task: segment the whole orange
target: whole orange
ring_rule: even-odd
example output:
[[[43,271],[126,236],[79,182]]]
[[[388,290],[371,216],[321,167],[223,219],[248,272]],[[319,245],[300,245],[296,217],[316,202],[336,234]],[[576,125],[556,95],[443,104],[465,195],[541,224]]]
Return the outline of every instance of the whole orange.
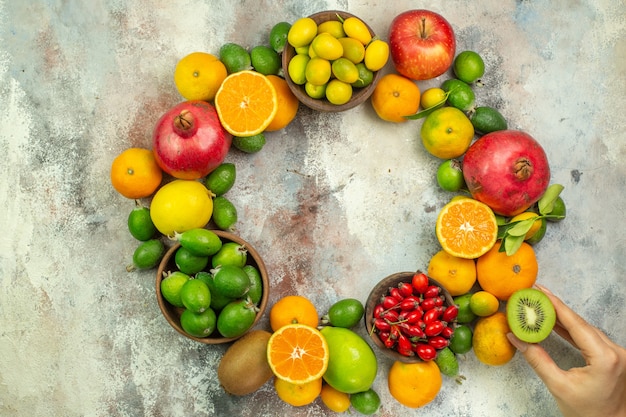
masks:
[[[406,363],[399,361],[395,361],[391,367],[388,374],[388,387],[391,394],[396,400],[406,407],[415,408],[421,407],[431,402],[438,394],[442,385],[442,379],[441,372],[435,361],[429,361],[410,363]]]
[[[437,281],[453,296],[461,295],[467,293],[472,287],[476,281],[476,268],[474,260],[457,257],[449,254],[444,250],[440,250],[430,259],[428,267],[428,275],[432,278]]]
[[[274,304],[270,310],[270,325],[273,331],[276,331],[280,328],[286,325],[299,323],[313,327],[317,327],[319,322],[319,316],[316,308],[310,300],[300,295],[289,295],[281,298]]]
[[[401,75],[391,73],[383,76],[377,84],[371,97],[371,102],[375,111],[380,118],[386,121],[400,123],[408,121],[406,117],[414,114],[418,111],[420,103],[420,92],[419,88],[415,82]]]
[[[162,170],[158,165],[151,150],[140,148],[129,148],[124,151],[115,158],[112,163],[110,174],[111,183],[115,190],[125,197],[131,199],[136,199],[148,197],[158,188],[162,180]]]
[[[274,131],[279,130],[287,126],[295,117],[299,107],[299,101],[290,89],[286,81],[281,77],[274,75],[267,75],[268,80],[272,83],[276,91],[278,103],[278,109],[274,118],[264,131]]]
[[[477,259],[476,265],[477,275],[477,279],[482,289],[489,292],[494,295],[500,300],[506,301],[512,293],[519,289],[531,287],[536,281],[538,270],[538,264],[534,250],[530,244],[523,242],[519,249],[513,255],[508,255],[504,252],[499,251],[501,241],[497,241],[495,245],[486,253]]]
[[[510,332],[506,316],[503,312],[497,312],[489,316],[480,318],[476,323],[473,334],[472,345],[473,350],[478,360],[488,365],[495,366],[503,365],[511,360],[516,352],[516,348],[510,343],[506,335]]]
[[[187,100],[198,100],[209,101],[213,100],[219,88],[227,75],[227,71],[225,65],[220,61],[218,57],[208,53],[202,52],[193,52],[180,59],[175,68],[174,75],[174,80],[176,87],[183,98]]]

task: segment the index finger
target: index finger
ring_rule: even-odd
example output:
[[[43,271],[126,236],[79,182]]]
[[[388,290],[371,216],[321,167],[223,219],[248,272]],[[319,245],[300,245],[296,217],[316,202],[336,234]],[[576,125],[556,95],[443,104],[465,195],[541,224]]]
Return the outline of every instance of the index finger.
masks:
[[[535,285],[549,297],[555,309],[558,321],[563,329],[568,332],[576,346],[580,349],[584,357],[589,357],[601,355],[605,343],[603,339],[598,335],[598,331],[580,316],[565,304],[560,298],[556,296],[546,288],[540,285]]]

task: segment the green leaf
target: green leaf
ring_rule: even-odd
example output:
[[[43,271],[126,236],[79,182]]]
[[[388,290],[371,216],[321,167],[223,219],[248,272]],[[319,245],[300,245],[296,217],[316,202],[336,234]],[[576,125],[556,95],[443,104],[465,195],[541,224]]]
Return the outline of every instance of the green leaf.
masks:
[[[414,120],[424,118],[426,117],[434,111],[442,107],[443,107],[449,96],[451,91],[447,91],[449,92],[446,92],[444,98],[439,102],[432,106],[417,113],[413,115],[403,116],[406,118],[410,120]]]
[[[512,223],[511,227],[507,229],[507,234],[511,236],[525,236],[526,234],[531,228],[536,220],[536,216],[528,219],[519,221]]]
[[[524,236],[509,236],[505,238],[504,242],[505,250],[507,255],[510,256],[517,252],[517,251],[520,247],[524,241]]]
[[[546,190],[538,202],[538,207],[540,214],[544,215],[549,214],[552,212],[555,202],[564,188],[564,186],[560,184],[551,184]]]

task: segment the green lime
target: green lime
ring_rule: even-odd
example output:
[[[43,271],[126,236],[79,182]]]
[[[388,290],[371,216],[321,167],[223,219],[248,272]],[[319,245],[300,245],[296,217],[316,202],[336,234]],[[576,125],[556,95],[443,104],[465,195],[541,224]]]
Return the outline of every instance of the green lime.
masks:
[[[133,253],[133,266],[128,267],[127,270],[133,270],[134,268],[143,269],[148,269],[157,266],[163,257],[165,250],[164,244],[159,239],[151,239],[140,244]]]
[[[236,178],[236,166],[232,163],[222,163],[208,175],[205,181],[205,186],[216,196],[221,196],[230,190],[234,185]]]
[[[463,111],[468,111],[474,107],[475,101],[475,95],[471,87],[466,83],[457,79],[449,79],[444,81],[441,87],[447,94],[449,92],[447,101],[451,106]]]
[[[186,282],[190,280],[190,277],[182,272],[178,271],[173,271],[175,272],[168,273],[161,282],[160,288],[162,296],[172,305],[176,307],[184,307],[182,302],[180,293],[183,286]]]
[[[466,324],[462,324],[455,328],[449,344],[450,350],[457,354],[462,354],[466,353],[470,351],[472,347],[472,339],[473,333],[470,327]]]
[[[259,133],[259,134],[247,137],[239,137],[235,136],[232,140],[232,145],[237,149],[243,152],[248,153],[255,153],[261,150],[264,146],[266,142],[265,137],[263,133]]]
[[[197,256],[211,256],[218,252],[221,248],[222,242],[219,236],[214,232],[210,230],[202,228],[195,228],[184,232],[181,234],[175,234],[174,239],[179,241],[182,247],[186,248],[188,251]]]
[[[242,297],[248,293],[251,283],[249,276],[241,267],[230,265],[225,265],[212,270],[215,289],[219,293],[226,297],[234,299]]]
[[[180,294],[181,300],[185,308],[195,313],[202,313],[210,307],[211,303],[211,294],[208,286],[202,280],[196,279],[190,279],[182,286]]]
[[[255,266],[251,265],[246,265],[242,268],[246,273],[250,281],[250,287],[247,295],[255,305],[259,303],[262,297],[263,291],[262,280],[261,275],[259,271]]]
[[[247,300],[235,300],[226,305],[219,314],[217,321],[217,329],[221,335],[228,338],[233,337],[237,337],[243,335],[246,331],[252,327],[256,318],[257,309],[251,301]]]
[[[240,71],[252,69],[251,56],[245,48],[235,43],[227,43],[220,48],[219,57],[222,62],[225,66],[229,74]]]
[[[453,192],[458,191],[463,188],[465,184],[460,161],[453,159],[442,161],[438,168],[436,176],[439,187],[446,191],[449,191]]]
[[[241,268],[246,265],[247,257],[247,250],[244,245],[241,245],[235,242],[227,242],[223,244],[221,249],[212,257],[211,262],[213,268],[220,266],[231,265],[238,266]]]
[[[310,56],[303,54],[298,54],[290,59],[288,66],[288,75],[294,84],[300,85],[304,85],[307,81],[306,74],[306,69],[310,60]]]
[[[277,75],[281,68],[281,60],[279,54],[273,49],[264,45],[260,45],[255,47],[250,51],[250,55],[253,68],[258,72],[264,75]]]
[[[453,302],[458,306],[459,310],[457,317],[457,322],[462,324],[469,323],[475,319],[476,319],[476,315],[471,311],[470,306],[471,293],[467,293],[459,296],[454,297]]]
[[[181,325],[184,331],[192,336],[201,338],[210,336],[214,331],[216,327],[217,317],[215,312],[210,308],[201,313],[194,313],[190,310],[186,309],[181,315],[180,319]]]
[[[563,199],[559,196],[554,202],[553,208],[549,215],[559,216],[563,216],[561,217],[548,217],[547,220],[553,222],[558,222],[564,219],[566,215],[566,206]]]
[[[222,195],[213,199],[213,210],[212,217],[213,221],[218,228],[222,230],[232,231],[238,219],[236,208],[232,202]]]
[[[204,269],[208,264],[209,260],[209,256],[200,256],[196,255],[185,247],[181,246],[176,250],[175,255],[175,263],[178,269],[186,274],[191,275],[196,273]]]
[[[528,244],[534,245],[538,243],[542,240],[545,235],[547,228],[547,223],[546,218],[541,218],[541,225],[539,229],[529,238],[525,239]]]
[[[453,70],[457,78],[462,81],[469,84],[476,82],[484,75],[485,69],[484,61],[479,54],[473,51],[462,51],[455,59],[453,65]]]
[[[378,394],[371,388],[367,390],[350,395],[350,402],[353,408],[360,413],[366,415],[371,415],[376,413],[379,409],[381,404],[381,400]]]
[[[493,108],[485,106],[479,106],[469,113],[469,118],[476,132],[483,134],[489,133],[494,131],[505,130],[508,128],[507,122],[500,112]]]
[[[156,234],[157,230],[152,221],[149,209],[138,204],[135,207],[130,213],[128,217],[128,227],[129,231],[134,238],[141,241],[146,241],[151,239]]]
[[[327,316],[323,317],[323,321],[328,321],[332,326],[346,328],[352,328],[360,321],[364,313],[364,306],[359,300],[352,298],[347,298],[338,301],[332,305],[329,309]]]
[[[352,86],[356,88],[362,88],[367,86],[372,83],[374,77],[374,73],[366,67],[364,63],[360,63],[356,64],[356,67],[359,73],[358,80],[353,83],[352,82]]]
[[[269,43],[272,48],[278,53],[282,53],[287,42],[287,37],[291,24],[287,22],[279,22],[273,26],[270,32],[269,37]]]
[[[205,271],[201,271],[196,274],[195,278],[204,282],[207,286],[211,295],[211,299],[210,306],[214,311],[219,311],[233,299],[223,295],[215,288],[214,279],[210,273]]]
[[[321,99],[325,97],[326,93],[326,84],[320,85],[315,85],[307,81],[305,84],[305,91],[309,97],[316,99]]]

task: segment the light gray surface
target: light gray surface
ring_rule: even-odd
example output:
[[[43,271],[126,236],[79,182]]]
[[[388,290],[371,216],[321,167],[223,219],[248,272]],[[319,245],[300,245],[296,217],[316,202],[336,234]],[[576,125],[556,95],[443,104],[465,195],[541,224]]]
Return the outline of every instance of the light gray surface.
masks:
[[[5,416],[127,416],[326,415],[322,401],[298,410],[280,402],[269,383],[250,397],[229,399],[218,385],[214,371],[225,348],[206,346],[185,339],[167,325],[154,299],[154,271],[125,273],[136,243],[126,230],[126,218],[133,205],[110,187],[109,168],[113,157],[129,146],[149,147],[152,125],[165,110],[181,100],[172,82],[173,67],[180,57],[197,50],[217,54],[223,42],[236,42],[248,47],[267,43],[268,30],[279,21],[289,21],[325,9],[343,9],[364,18],[385,40],[392,17],[407,9],[422,7],[442,13],[456,30],[459,51],[472,48],[486,59],[485,87],[476,91],[480,103],[499,107],[513,128],[525,130],[542,142],[552,167],[552,181],[565,185],[563,196],[568,205],[568,219],[551,228],[537,248],[540,281],[622,345],[626,344],[624,329],[626,230],[624,226],[624,132],[626,49],[623,0],[452,1],[309,1],[184,1],[145,0],[39,1],[0,1],[0,150],[2,154],[0,242],[0,415]],[[365,300],[372,285],[390,273],[424,268],[439,246],[433,232],[437,211],[450,196],[435,187],[434,174],[438,161],[426,154],[418,139],[420,121],[398,125],[379,121],[368,103],[342,114],[320,114],[302,107],[296,120],[286,130],[268,135],[268,145],[255,156],[232,152],[227,158],[238,166],[238,181],[228,195],[241,212],[237,231],[265,257],[272,284],[270,304],[283,295],[297,293],[311,298],[322,312],[337,300],[348,296]],[[469,354],[460,364],[467,381],[460,386],[446,379],[437,400],[417,412],[404,408],[391,398],[385,382],[390,362],[381,358],[375,388],[384,401],[380,415],[481,416],[559,416],[551,396],[519,354],[505,367],[486,367]],[[582,363],[575,351],[553,335],[543,344],[564,368]],[[437,86],[448,74],[419,87]]]

